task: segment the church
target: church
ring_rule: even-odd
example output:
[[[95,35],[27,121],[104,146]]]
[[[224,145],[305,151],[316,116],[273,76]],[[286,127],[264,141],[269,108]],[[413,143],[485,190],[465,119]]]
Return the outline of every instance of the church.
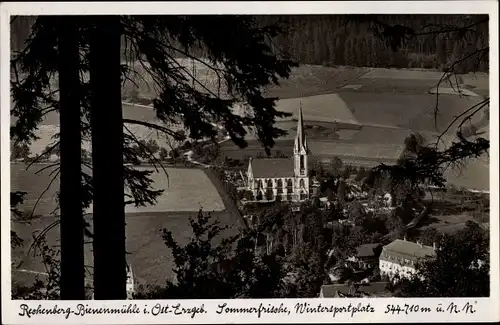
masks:
[[[302,107],[299,107],[299,113],[297,131],[295,139],[292,158],[282,158],[272,159],[268,158],[254,159],[250,159],[247,173],[248,185],[248,190],[252,192],[253,196],[256,201],[273,201],[277,200],[295,202],[301,202],[309,199],[310,195],[310,180],[308,170],[308,159],[309,151],[303,122]]]

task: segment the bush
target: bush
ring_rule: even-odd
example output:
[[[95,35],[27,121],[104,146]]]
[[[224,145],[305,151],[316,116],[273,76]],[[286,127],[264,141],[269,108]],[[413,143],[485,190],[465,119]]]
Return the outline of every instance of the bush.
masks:
[[[15,143],[12,149],[11,154],[11,159],[15,160],[16,159],[26,159],[28,158],[30,154],[30,150],[28,145],[26,143],[18,144],[20,143]]]
[[[166,161],[169,157],[168,150],[165,148],[161,147],[159,150],[159,157],[160,161]]]

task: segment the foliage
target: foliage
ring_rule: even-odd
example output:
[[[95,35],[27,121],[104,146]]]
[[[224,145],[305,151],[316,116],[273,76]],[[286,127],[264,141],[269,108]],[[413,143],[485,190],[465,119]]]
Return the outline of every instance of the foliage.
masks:
[[[177,299],[181,298],[198,299],[260,298],[279,297],[283,291],[283,279],[285,274],[281,262],[281,257],[275,253],[260,255],[255,254],[255,233],[249,232],[234,236],[223,238],[218,245],[214,245],[216,240],[228,228],[219,226],[217,221],[212,221],[209,213],[205,214],[200,210],[196,219],[190,219],[193,235],[191,241],[184,246],[180,246],[174,239],[172,233],[166,229],[163,230],[163,238],[167,247],[171,249],[175,264],[174,270],[176,277],[174,282],[168,281],[164,288],[154,288],[138,293],[136,299]]]
[[[360,167],[357,172],[356,174],[355,181],[359,182],[363,180],[366,177],[367,173],[365,168],[364,167]]]
[[[443,236],[444,235],[435,228],[431,227],[428,227],[430,228],[427,228],[418,235],[418,241],[425,245],[429,246],[433,246],[435,244],[440,242]]]
[[[346,197],[347,191],[348,190],[346,182],[343,178],[340,178],[339,182],[338,180],[337,197],[339,201],[340,202],[344,202]]]
[[[19,191],[10,192],[10,208],[11,216],[15,218],[15,220],[21,220],[26,217],[23,212],[19,210],[18,206],[24,204],[24,198],[27,192]],[[11,248],[19,247],[23,245],[24,241],[16,232],[11,230]]]
[[[27,143],[19,143],[15,142],[11,150],[11,160],[23,159],[26,160],[29,158],[30,153],[30,149]]]
[[[60,266],[59,259],[60,251],[48,246],[44,234],[36,241],[33,253],[34,257],[41,257],[46,273],[37,275],[35,276],[33,284],[28,286],[27,285],[14,283],[12,287],[12,299],[41,300],[55,300],[60,299],[59,290]]]
[[[417,264],[417,274],[409,280],[401,280],[399,284],[395,286],[394,290],[397,295],[405,297],[488,297],[490,288],[489,247],[489,234],[476,223],[468,222],[465,228],[452,236],[444,236],[443,240],[438,243],[438,249],[435,258],[424,260]]]

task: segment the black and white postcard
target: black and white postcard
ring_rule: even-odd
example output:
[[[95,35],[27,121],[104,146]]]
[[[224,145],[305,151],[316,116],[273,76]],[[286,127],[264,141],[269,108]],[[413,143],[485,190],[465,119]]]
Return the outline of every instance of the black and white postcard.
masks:
[[[1,3],[1,98],[2,324],[117,324],[403,322],[468,322],[499,321],[498,122],[498,5],[496,1],[208,2],[145,2]]]

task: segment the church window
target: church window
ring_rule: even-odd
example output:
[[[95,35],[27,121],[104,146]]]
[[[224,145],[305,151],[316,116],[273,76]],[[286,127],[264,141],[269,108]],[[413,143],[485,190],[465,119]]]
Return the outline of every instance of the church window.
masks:
[[[305,166],[304,160],[304,156],[302,155],[300,155],[300,167],[301,173],[304,169],[304,164]]]
[[[272,179],[269,179],[267,182],[267,187],[269,188],[273,188],[273,184]]]
[[[299,186],[300,184],[300,188],[304,188],[305,186],[304,179],[300,179]]]
[[[273,190],[271,187],[268,187],[266,191],[266,198],[268,201],[272,201],[274,199],[274,195]]]
[[[263,184],[262,180],[258,180],[257,183],[257,187],[259,188],[263,188]]]
[[[280,179],[278,179],[277,184],[277,192],[279,193],[283,193],[283,181]]]

